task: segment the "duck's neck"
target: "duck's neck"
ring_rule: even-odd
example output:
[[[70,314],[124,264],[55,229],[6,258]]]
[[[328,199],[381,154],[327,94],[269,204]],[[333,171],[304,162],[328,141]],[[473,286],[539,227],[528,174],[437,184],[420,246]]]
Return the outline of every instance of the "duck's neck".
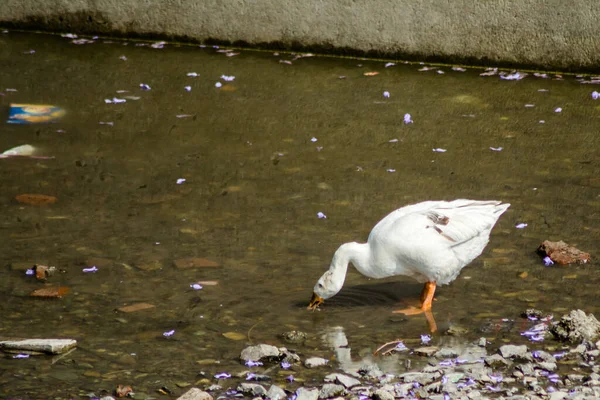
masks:
[[[347,272],[348,264],[352,263],[357,270],[362,274],[367,276],[371,276],[370,270],[371,268],[371,257],[369,245],[366,243],[362,244],[354,242],[350,242],[340,246],[334,255],[331,263],[330,270],[336,278],[343,281]]]

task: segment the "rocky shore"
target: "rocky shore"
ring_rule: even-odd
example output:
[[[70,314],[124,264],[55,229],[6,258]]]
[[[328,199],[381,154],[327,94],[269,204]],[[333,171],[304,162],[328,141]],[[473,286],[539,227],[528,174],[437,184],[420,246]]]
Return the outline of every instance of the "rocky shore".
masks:
[[[467,350],[432,346],[425,336],[419,346],[409,347],[400,341],[380,351],[385,354],[403,353],[405,366],[411,366],[410,359],[428,360],[425,367],[394,375],[382,372],[377,366],[367,365],[355,371],[337,371],[336,362],[317,357],[302,357],[290,349],[264,344],[247,347],[241,352],[240,361],[249,369],[237,374],[219,373],[203,388],[192,388],[177,399],[182,400],[204,400],[237,398],[314,400],[323,399],[382,400],[405,399],[483,399],[487,398],[510,399],[600,399],[600,365],[596,362],[600,354],[600,324],[595,317],[580,310],[574,310],[557,321],[534,310],[527,310],[523,315],[535,324],[530,330],[521,334],[530,338],[530,345],[494,344],[482,337]],[[322,373],[321,384],[309,385],[302,376],[316,371]],[[285,388],[273,382],[282,380],[282,375],[287,375]],[[109,396],[101,400],[111,400]]]

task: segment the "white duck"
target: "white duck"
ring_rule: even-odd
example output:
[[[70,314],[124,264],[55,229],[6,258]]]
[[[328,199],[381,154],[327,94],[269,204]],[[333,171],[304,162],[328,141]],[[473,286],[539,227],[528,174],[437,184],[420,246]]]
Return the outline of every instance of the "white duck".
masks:
[[[329,270],[323,274],[314,287],[314,292],[308,308],[314,310],[326,299],[333,297],[340,291],[344,283],[349,262],[362,274],[371,278],[382,278],[399,275],[409,276],[425,284],[421,297],[421,307],[395,311],[406,314],[430,313],[436,286],[450,283],[457,277],[462,269],[482,253],[489,240],[490,233],[498,219],[511,205],[494,200],[482,201],[461,199],[452,201],[428,201],[403,207],[392,212],[375,225],[368,238],[367,244],[353,242],[342,244],[334,254]]]

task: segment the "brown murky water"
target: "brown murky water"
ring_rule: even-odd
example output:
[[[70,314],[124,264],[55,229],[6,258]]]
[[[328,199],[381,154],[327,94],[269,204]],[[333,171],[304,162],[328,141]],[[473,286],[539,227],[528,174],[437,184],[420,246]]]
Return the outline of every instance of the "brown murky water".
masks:
[[[366,362],[377,362],[386,372],[400,369],[397,358],[373,358],[367,355],[381,343],[400,337],[414,340],[428,331],[424,316],[396,317],[390,312],[420,293],[420,286],[408,279],[368,280],[351,269],[344,290],[316,313],[305,310],[315,281],[328,266],[332,254],[343,241],[365,241],[372,226],[394,208],[426,200],[463,198],[496,199],[513,203],[494,229],[489,247],[454,283],[439,290],[433,310],[441,333],[452,324],[470,329],[462,340],[435,334],[432,343],[469,343],[480,336],[517,341],[523,326],[518,314],[528,306],[559,314],[575,307],[598,313],[597,287],[600,277],[594,265],[545,268],[535,250],[544,239],[562,239],[594,254],[599,241],[600,187],[598,158],[600,103],[589,96],[596,86],[581,84],[574,76],[560,80],[529,77],[518,82],[478,76],[481,71],[456,72],[447,67],[420,72],[415,64],[385,67],[383,62],[308,57],[283,64],[294,56],[244,51],[232,58],[212,48],[166,46],[160,49],[102,40],[79,47],[66,38],[12,33],[0,35],[0,106],[5,117],[10,103],[54,104],[68,110],[61,123],[46,125],[2,125],[0,151],[28,143],[55,159],[1,158],[0,337],[70,337],[79,340],[79,349],[64,357],[0,358],[0,397],[66,398],[110,392],[120,382],[152,397],[163,384],[180,394],[189,385],[224,371],[235,373],[243,370],[236,357],[250,343],[286,344],[278,334],[295,328],[309,334],[306,343],[288,345],[304,355],[334,357],[345,369]],[[46,283],[68,286],[72,292],[60,300],[31,298],[28,293],[45,285],[24,274],[32,263],[54,264],[60,271]],[[35,207],[18,203],[14,197],[27,192],[57,196],[56,204]],[[173,262],[186,256],[215,260],[221,267],[177,268]],[[154,304],[154,309],[123,314],[117,308],[140,302]],[[209,280],[219,284],[194,291],[191,283]],[[138,97],[121,104],[107,104],[103,99]],[[286,372],[274,381],[293,390],[299,383],[285,384]],[[508,333],[500,319],[516,320]],[[95,273],[81,272],[92,263],[100,269]],[[402,124],[405,113],[411,113],[413,124]],[[351,351],[335,349],[347,339]],[[140,83],[151,85],[151,91],[140,90]],[[221,76],[236,76],[228,83]]]

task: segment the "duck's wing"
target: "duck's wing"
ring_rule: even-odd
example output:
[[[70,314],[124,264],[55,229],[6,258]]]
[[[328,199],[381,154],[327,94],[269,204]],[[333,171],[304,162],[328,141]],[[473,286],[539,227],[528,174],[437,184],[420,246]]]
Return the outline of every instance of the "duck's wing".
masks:
[[[440,236],[451,242],[451,246],[459,245],[483,234],[485,235],[489,234],[499,217],[510,205],[508,204],[502,204],[498,201],[482,201],[457,200],[421,212],[432,222],[427,228],[434,229]]]

